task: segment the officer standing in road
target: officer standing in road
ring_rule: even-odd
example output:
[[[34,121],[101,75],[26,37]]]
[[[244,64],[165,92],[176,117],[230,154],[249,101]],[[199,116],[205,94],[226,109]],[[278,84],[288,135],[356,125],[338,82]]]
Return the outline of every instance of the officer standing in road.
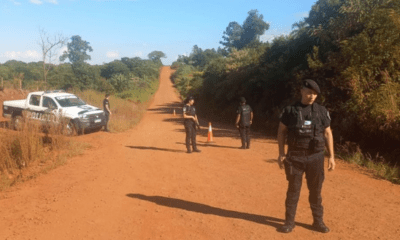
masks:
[[[111,113],[112,115],[110,108],[109,98],[110,94],[108,93],[105,94],[105,99],[103,101],[103,106],[105,114],[105,119],[106,123],[104,127],[104,131],[109,132],[108,125],[108,124],[110,117]]]
[[[193,107],[194,102],[194,98],[190,96],[186,99],[183,109],[184,125],[186,133],[186,141],[187,153],[192,153],[192,148],[191,150],[190,144],[192,145],[193,151],[194,152],[202,152],[197,148],[196,143],[196,124],[199,129],[200,129],[200,127],[196,113],[196,110],[194,106]]]
[[[301,188],[302,184],[302,178],[304,171],[309,191],[309,201],[314,221],[312,226],[317,231],[324,233],[329,232],[329,228],[324,224],[323,217],[323,210],[321,192],[324,179],[324,150],[326,145],[329,154],[328,165],[328,170],[335,170],[335,165],[332,132],[330,126],[330,118],[329,113],[326,108],[316,103],[315,100],[320,93],[320,89],[315,81],[307,79],[303,82],[303,86],[301,90],[301,101],[286,107],[282,113],[278,130],[278,135],[279,155],[278,162],[281,169],[285,168],[286,177],[288,181],[288,187],[285,205],[286,206],[285,223],[277,230],[286,233],[291,232],[295,226],[295,216]],[[288,148],[287,154],[285,154],[285,140],[287,140]]]
[[[244,149],[249,149],[250,147],[250,134],[249,136],[250,131],[250,127],[252,123],[253,117],[253,112],[250,106],[246,104],[246,100],[243,96],[240,99],[240,106],[238,107],[236,121],[236,126],[239,130],[241,138],[242,146],[239,148]]]

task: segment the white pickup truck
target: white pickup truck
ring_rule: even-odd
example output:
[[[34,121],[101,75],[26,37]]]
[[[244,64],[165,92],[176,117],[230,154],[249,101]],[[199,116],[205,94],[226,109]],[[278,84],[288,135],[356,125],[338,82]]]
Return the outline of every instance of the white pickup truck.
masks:
[[[61,90],[56,90],[52,91],[42,91],[29,93],[27,99],[21,100],[3,101],[3,117],[11,118],[13,129],[20,129],[25,117],[36,121],[44,125],[50,125],[48,124],[58,125],[63,124],[65,134],[69,135],[73,135],[77,133],[81,133],[86,129],[94,129],[99,130],[106,124],[104,111],[96,107],[87,104],[82,100],[73,94],[67,93]]]

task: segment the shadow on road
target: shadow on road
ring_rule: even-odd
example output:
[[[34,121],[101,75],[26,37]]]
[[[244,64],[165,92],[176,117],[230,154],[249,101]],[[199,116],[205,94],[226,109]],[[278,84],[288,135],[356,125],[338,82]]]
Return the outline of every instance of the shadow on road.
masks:
[[[155,150],[171,152],[179,152],[186,153],[186,151],[173,149],[160,148],[156,147],[139,146],[126,146],[126,147],[134,149],[147,150]]]
[[[172,117],[167,117],[162,120],[164,122],[169,122],[179,126],[181,126],[174,131],[181,132],[185,132],[183,124],[183,120],[182,111],[183,103],[175,101],[167,104],[158,105],[154,108],[149,108],[148,111],[153,112],[157,114],[162,114],[169,115]],[[239,130],[235,127],[233,123],[231,124],[212,122],[212,127],[213,137],[218,138],[222,137],[240,139]],[[199,136],[208,137],[209,121],[203,116],[198,116],[201,130],[196,132]],[[275,140],[275,138],[268,137],[264,133],[256,131],[251,131],[250,135],[252,139],[265,140]],[[173,113],[175,109],[175,117]]]
[[[147,109],[147,111],[160,113],[161,114],[173,114],[174,109],[177,116],[180,115],[181,117],[182,113],[183,103],[179,102],[170,102],[172,103],[162,104],[164,105],[159,105],[155,108],[151,108]]]
[[[208,147],[224,148],[237,149],[239,149],[239,147],[227,146],[219,145],[212,143],[213,144],[206,143],[202,144],[202,143],[197,142],[197,146]],[[185,143],[181,142],[176,142],[176,144],[179,144],[186,145]]]
[[[180,209],[193,212],[205,214],[210,214],[222,217],[233,218],[245,220],[257,223],[266,225],[277,228],[284,224],[284,220],[282,219],[273,217],[247,213],[229,210],[214,207],[204,204],[173,198],[160,196],[148,196],[141,194],[131,194],[133,193],[125,195],[131,198],[152,202],[159,205],[167,207]],[[312,229],[311,225],[300,223],[296,223],[296,225],[301,226],[308,229]]]

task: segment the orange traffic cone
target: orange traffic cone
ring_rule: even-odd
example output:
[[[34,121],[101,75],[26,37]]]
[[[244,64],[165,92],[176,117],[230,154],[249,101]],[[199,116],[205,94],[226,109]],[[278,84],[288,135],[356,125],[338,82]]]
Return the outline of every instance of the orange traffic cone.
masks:
[[[209,122],[208,138],[207,141],[209,143],[213,143],[214,142],[213,139],[212,129],[211,122]]]

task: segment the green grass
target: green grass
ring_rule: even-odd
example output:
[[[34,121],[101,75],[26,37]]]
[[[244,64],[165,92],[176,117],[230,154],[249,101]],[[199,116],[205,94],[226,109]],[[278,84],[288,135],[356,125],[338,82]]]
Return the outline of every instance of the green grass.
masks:
[[[393,183],[400,184],[400,171],[398,166],[392,166],[385,162],[383,158],[377,156],[375,160],[371,156],[364,154],[359,150],[353,153],[349,153],[347,150],[341,149],[337,155],[342,159],[350,163],[358,165],[366,168],[372,171],[374,175],[380,178],[385,179]]]

